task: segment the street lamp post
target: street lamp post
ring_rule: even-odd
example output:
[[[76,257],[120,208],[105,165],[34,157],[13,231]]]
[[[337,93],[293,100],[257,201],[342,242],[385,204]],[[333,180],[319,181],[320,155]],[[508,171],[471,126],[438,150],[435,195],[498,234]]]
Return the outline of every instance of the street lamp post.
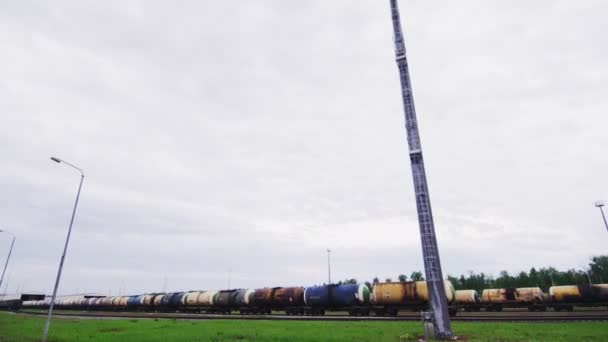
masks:
[[[68,246],[72,228],[76,211],[83,182],[85,176],[83,170],[74,165],[55,157],[51,157],[51,160],[59,163],[63,163],[79,171],[81,175],[79,186],[75,202],[71,218],[67,236],[65,243],[64,248],[55,282],[54,289],[48,313],[48,316],[45,324],[42,338],[42,342],[46,342],[52,316],[52,312],[62,272],[62,270]]]
[[[605,224],[607,231],[608,229],[608,223],[604,214],[603,209],[603,208],[605,204],[603,201],[596,201],[595,204],[595,206],[599,208],[602,215],[603,220]]]
[[[331,251],[328,247],[327,251],[328,261],[328,284],[331,284],[331,275],[330,258],[330,253]]]
[[[14,243],[16,239],[15,235],[5,230],[0,230],[0,232],[4,232],[9,234],[13,237],[9,251],[4,267],[2,274],[2,275],[0,278],[0,288],[1,288],[5,273],[9,262],[14,244]]]

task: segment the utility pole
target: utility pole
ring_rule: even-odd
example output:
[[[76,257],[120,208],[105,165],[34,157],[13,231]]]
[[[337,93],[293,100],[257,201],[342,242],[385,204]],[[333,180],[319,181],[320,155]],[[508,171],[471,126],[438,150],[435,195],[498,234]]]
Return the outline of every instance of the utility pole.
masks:
[[[63,163],[79,171],[81,175],[79,186],[74,205],[67,235],[56,278],[53,293],[49,307],[47,319],[43,331],[42,342],[46,342],[51,321],[54,304],[56,297],[61,277],[63,266],[65,259],[73,225],[81,191],[85,175],[82,169],[76,166],[65,161],[55,157],[51,157],[51,160],[58,163]]]
[[[404,40],[397,3],[397,0],[390,0],[394,37],[396,60],[400,74],[400,78],[407,136],[414,186],[424,263],[427,287],[429,292],[429,300],[432,312],[430,319],[433,323],[436,337],[442,339],[447,339],[452,337],[447,301],[437,243],[435,233],[427,182],[415,109]]]
[[[603,208],[605,204],[603,201],[596,201],[595,204],[595,206],[599,208],[604,222],[607,230],[608,230],[608,223],[604,214],[603,209]]]
[[[328,284],[331,284],[331,275],[330,258],[330,253],[331,251],[328,247],[327,251],[328,267]]]
[[[3,282],[6,270],[10,260],[13,248],[16,238],[16,236],[12,233],[9,232],[5,230],[0,230],[0,232],[4,232],[9,234],[12,235],[12,240],[8,255],[3,269],[2,275],[0,278],[0,290],[1,288],[2,282]]]

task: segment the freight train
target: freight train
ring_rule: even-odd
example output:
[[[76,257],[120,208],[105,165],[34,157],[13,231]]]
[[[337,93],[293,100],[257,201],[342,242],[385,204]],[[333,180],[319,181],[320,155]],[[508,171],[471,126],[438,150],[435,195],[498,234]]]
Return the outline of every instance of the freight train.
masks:
[[[427,309],[429,296],[426,281],[396,282],[374,283],[370,288],[364,284],[337,284],[307,287],[279,287],[255,289],[238,289],[214,291],[197,291],[166,293],[153,293],[129,296],[80,296],[66,297],[56,300],[55,305],[56,309],[161,312],[179,312],[229,314],[236,312],[243,314],[270,314],[274,312],[283,312],[288,315],[323,315],[328,311],[346,312],[350,315],[396,316],[400,310],[418,311]],[[608,306],[608,284],[568,286],[552,286],[547,295],[538,287],[500,289],[485,289],[480,296],[476,290],[455,290],[450,281],[445,281],[445,291],[451,315],[455,315],[457,311],[501,311],[504,307],[517,308],[527,308],[531,311],[545,311],[549,308],[572,311],[575,306]],[[50,300],[23,301],[23,308],[48,308]]]

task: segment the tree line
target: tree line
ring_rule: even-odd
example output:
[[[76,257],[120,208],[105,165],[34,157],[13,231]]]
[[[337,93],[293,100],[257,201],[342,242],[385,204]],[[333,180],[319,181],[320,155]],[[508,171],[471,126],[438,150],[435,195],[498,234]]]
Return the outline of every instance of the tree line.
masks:
[[[481,293],[482,289],[497,288],[540,287],[544,292],[548,292],[550,286],[569,285],[593,284],[608,282],[608,255],[592,257],[588,269],[571,269],[564,271],[560,271],[553,267],[544,267],[537,269],[533,267],[528,271],[522,271],[516,274],[510,274],[506,271],[501,271],[497,277],[482,272],[478,273],[471,271],[466,275],[454,276],[448,275],[447,279],[452,282],[456,290],[463,289],[474,289]],[[424,274],[418,270],[410,274],[409,277],[405,274],[398,275],[395,281],[419,281],[424,280]],[[357,284],[357,279],[348,279],[338,282],[338,284]],[[380,278],[376,277],[371,281],[364,282],[370,287],[374,283],[380,282]],[[385,282],[392,282],[393,278],[386,278]]]

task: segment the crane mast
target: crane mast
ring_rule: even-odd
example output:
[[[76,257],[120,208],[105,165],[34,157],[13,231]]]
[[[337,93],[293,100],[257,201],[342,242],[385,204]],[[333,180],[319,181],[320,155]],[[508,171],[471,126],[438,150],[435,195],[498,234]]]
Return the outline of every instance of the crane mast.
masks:
[[[402,32],[397,0],[390,0],[394,37],[396,61],[399,69],[408,145],[412,171],[422,247],[426,281],[429,293],[429,300],[432,311],[432,318],[436,336],[440,338],[452,338],[448,311],[448,307],[433,220],[421,146],[415,110],[404,41],[404,37]]]

